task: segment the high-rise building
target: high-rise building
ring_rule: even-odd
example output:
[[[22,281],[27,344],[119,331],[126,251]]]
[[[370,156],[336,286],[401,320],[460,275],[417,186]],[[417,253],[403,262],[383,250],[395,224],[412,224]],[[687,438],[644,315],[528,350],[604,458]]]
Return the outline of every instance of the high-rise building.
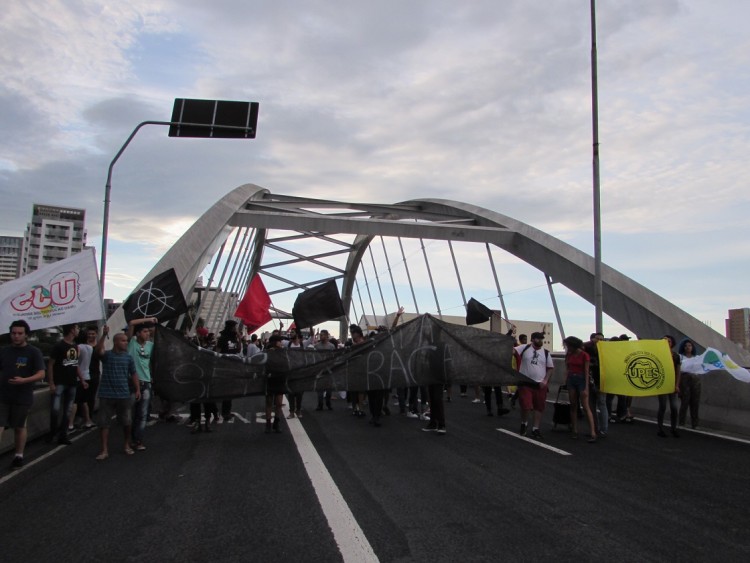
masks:
[[[28,225],[24,236],[21,266],[21,274],[25,275],[38,269],[43,265],[56,262],[82,251],[86,244],[85,215],[85,210],[46,205],[34,204],[31,221]]]
[[[725,322],[726,332],[726,337],[730,340],[742,346],[746,349],[750,350],[750,308],[743,308],[739,309],[732,309],[728,311],[728,318]]]
[[[20,274],[21,257],[23,245],[23,237],[0,236],[0,284],[18,278]]]

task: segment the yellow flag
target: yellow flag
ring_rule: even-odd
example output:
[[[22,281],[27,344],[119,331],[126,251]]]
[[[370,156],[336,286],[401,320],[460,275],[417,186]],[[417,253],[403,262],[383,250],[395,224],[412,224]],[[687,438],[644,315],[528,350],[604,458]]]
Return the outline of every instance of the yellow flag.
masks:
[[[675,373],[671,350],[666,340],[603,341],[597,343],[600,367],[601,392],[630,396],[651,396],[671,393],[675,392]]]

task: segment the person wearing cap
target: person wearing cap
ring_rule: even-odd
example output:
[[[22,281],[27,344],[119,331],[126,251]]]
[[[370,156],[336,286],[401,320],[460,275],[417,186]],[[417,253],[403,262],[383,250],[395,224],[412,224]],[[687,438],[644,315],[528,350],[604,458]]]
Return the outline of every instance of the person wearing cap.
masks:
[[[152,378],[150,368],[150,361],[153,350],[153,343],[151,339],[151,328],[158,323],[158,318],[150,318],[132,319],[129,323],[126,335],[128,339],[127,351],[134,361],[139,381],[140,397],[135,400],[133,405],[132,428],[132,440],[131,447],[136,451],[143,451],[147,448],[143,443],[143,436],[148,419],[152,392]]]
[[[554,365],[549,351],[543,348],[544,334],[540,332],[533,332],[531,336],[531,344],[523,345],[514,348],[519,372],[536,382],[536,386],[526,385],[520,385],[518,391],[518,399],[521,409],[521,422],[520,433],[523,437],[527,434],[528,414],[533,410],[532,437],[542,439],[540,429],[541,421],[546,402],[549,381],[553,371]]]

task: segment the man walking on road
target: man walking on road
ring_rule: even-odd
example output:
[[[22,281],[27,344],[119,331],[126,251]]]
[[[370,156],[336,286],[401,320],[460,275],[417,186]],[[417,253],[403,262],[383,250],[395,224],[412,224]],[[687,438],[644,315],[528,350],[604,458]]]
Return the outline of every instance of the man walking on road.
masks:
[[[153,343],[151,339],[151,327],[157,325],[159,320],[155,318],[131,319],[126,337],[130,339],[127,345],[127,350],[134,361],[140,384],[140,397],[136,399],[133,410],[132,432],[133,430],[132,443],[133,447],[137,452],[147,449],[143,443],[143,436],[149,415],[152,390],[152,378],[150,370],[150,360],[153,349]]]
[[[521,424],[520,433],[523,437],[527,434],[528,414],[533,410],[533,423],[531,436],[538,439],[543,439],[540,430],[541,421],[546,402],[549,381],[554,367],[553,361],[548,351],[543,348],[544,333],[534,331],[531,335],[531,344],[521,345],[514,349],[517,355],[518,371],[535,381],[538,385],[521,385],[518,389],[518,399],[521,409]]]
[[[116,415],[119,423],[124,427],[124,453],[131,456],[134,452],[131,446],[131,414],[132,406],[130,384],[134,386],[136,402],[140,397],[140,382],[134,361],[128,351],[128,336],[122,332],[115,335],[113,339],[113,349],[105,352],[104,347],[104,342],[110,330],[106,324],[103,328],[103,333],[97,344],[96,350],[102,360],[102,371],[98,394],[100,400],[98,424],[100,428],[101,444],[101,450],[96,459],[100,461],[106,460],[109,456],[108,447],[109,429],[112,417]]]
[[[45,378],[45,369],[43,355],[39,349],[26,343],[31,329],[24,319],[11,322],[10,329],[11,346],[0,349],[0,438],[4,428],[13,428],[15,436],[15,455],[11,465],[12,470],[23,466],[24,460],[23,456],[27,437],[26,419],[33,403],[33,391],[34,383]]]

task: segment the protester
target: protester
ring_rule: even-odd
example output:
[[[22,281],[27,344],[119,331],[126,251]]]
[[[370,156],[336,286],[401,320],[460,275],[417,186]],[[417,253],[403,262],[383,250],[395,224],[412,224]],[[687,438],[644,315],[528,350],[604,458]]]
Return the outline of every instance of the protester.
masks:
[[[590,436],[587,442],[595,443],[597,439],[595,424],[589,403],[589,381],[590,357],[583,349],[583,342],[575,336],[568,336],[563,342],[566,348],[565,362],[566,366],[566,384],[570,399],[572,438],[578,438],[577,430],[579,401],[589,424]]]
[[[91,419],[91,415],[92,409],[88,406],[91,402],[92,395],[96,393],[96,388],[92,384],[90,370],[97,333],[96,328],[93,333],[94,339],[93,344],[89,343],[89,335],[90,331],[88,327],[84,331],[80,331],[77,339],[79,355],[79,370],[81,378],[76,389],[76,397],[73,406],[70,418],[69,431],[73,431],[75,424],[76,416],[80,415],[82,419],[81,426],[86,430],[91,429],[94,425]],[[99,361],[97,356],[96,361]]]
[[[281,433],[280,420],[283,416],[282,412],[283,398],[283,384],[280,377],[273,376],[275,374],[268,374],[268,378],[267,389],[265,399],[266,433],[271,433],[272,429],[275,433]],[[283,348],[283,342],[280,334],[273,334],[269,339],[268,346],[266,349],[267,353],[276,353]]]
[[[219,334],[219,338],[217,344],[218,353],[232,355],[242,355],[242,346],[237,328],[237,321],[230,319],[225,321],[225,325],[223,329]],[[223,400],[221,407],[221,417],[224,423],[232,419],[232,400]]]
[[[531,436],[538,439],[543,439],[540,429],[542,416],[544,411],[548,389],[548,383],[554,367],[553,361],[548,350],[543,348],[544,334],[540,332],[533,332],[531,336],[531,344],[521,345],[514,349],[517,356],[518,371],[534,381],[535,385],[528,384],[519,386],[518,393],[518,400],[520,404],[521,416],[520,434],[524,437],[527,433],[528,417],[530,412],[533,411],[532,431]]]
[[[680,391],[680,357],[676,352],[672,351],[675,345],[675,339],[670,335],[666,335],[662,338],[668,342],[674,366],[675,376],[675,381],[674,388],[665,394],[658,395],[658,399],[659,405],[657,415],[657,424],[658,428],[657,435],[660,437],[666,437],[667,435],[664,430],[663,425],[667,402],[669,402],[670,410],[670,415],[671,433],[675,438],[679,438],[679,433],[677,429],[678,416],[677,395]]]
[[[48,376],[51,396],[50,407],[50,427],[46,442],[51,442],[56,438],[59,444],[68,445],[72,443],[68,437],[68,428],[71,421],[72,407],[75,400],[76,389],[81,376],[78,368],[79,360],[78,347],[75,340],[79,332],[78,324],[67,324],[62,327],[63,333],[63,338],[55,344],[48,363]]]
[[[314,345],[315,350],[322,351],[333,351],[337,348],[330,340],[329,330],[323,329],[319,333],[319,340]],[[318,399],[316,411],[322,411],[324,402],[325,400],[325,405],[328,410],[333,410],[331,399],[333,390],[329,388],[325,389],[322,389],[317,392],[317,399]]]
[[[15,454],[11,464],[11,469],[18,469],[24,465],[24,453],[27,436],[26,421],[34,400],[33,391],[35,382],[43,380],[45,376],[44,359],[40,349],[28,344],[31,329],[24,319],[11,322],[9,330],[11,345],[0,349],[0,438],[5,428],[14,428]]]
[[[679,426],[685,426],[687,414],[689,408],[691,420],[691,426],[694,430],[698,425],[699,421],[699,412],[701,393],[701,374],[700,365],[689,361],[696,357],[696,345],[690,340],[684,339],[678,347],[678,352],[681,360],[680,393]]]
[[[152,396],[152,379],[150,367],[150,360],[153,350],[153,343],[151,339],[151,328],[159,323],[157,318],[132,319],[129,324],[127,333],[128,343],[127,350],[134,361],[139,380],[140,397],[135,400],[132,424],[132,446],[137,451],[144,451],[146,448],[143,442],[143,437],[150,413],[150,404]]]
[[[100,453],[96,456],[96,460],[103,461],[109,457],[108,441],[109,437],[111,420],[115,415],[119,424],[123,427],[124,437],[124,454],[133,456],[134,452],[131,446],[132,412],[133,398],[136,402],[141,398],[140,381],[135,362],[128,350],[128,336],[121,332],[114,335],[113,340],[113,349],[105,352],[104,343],[109,333],[109,327],[105,325],[96,347],[97,352],[101,358],[102,364],[102,373],[98,393],[100,403],[97,422],[100,429],[100,436],[101,448]],[[133,390],[132,396],[130,388],[132,384]]]
[[[589,391],[589,405],[595,420],[598,437],[606,437],[608,433],[609,415],[606,403],[607,394],[601,391],[600,368],[597,342],[602,341],[604,337],[603,333],[597,332],[590,335],[590,340],[583,344],[583,348],[590,358],[590,365],[589,372],[591,378],[589,382],[590,386]]]

